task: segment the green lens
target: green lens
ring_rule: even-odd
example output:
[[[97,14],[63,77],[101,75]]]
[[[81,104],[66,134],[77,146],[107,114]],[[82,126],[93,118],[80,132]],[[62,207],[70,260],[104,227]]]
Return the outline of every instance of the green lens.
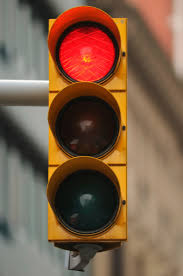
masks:
[[[56,194],[55,199],[55,210],[58,218],[66,227],[79,233],[94,233],[102,230],[112,223],[116,216],[119,206],[119,196],[115,185],[111,181],[111,180],[101,173],[96,171],[90,170],[81,170],[72,174],[65,179],[60,185]]]

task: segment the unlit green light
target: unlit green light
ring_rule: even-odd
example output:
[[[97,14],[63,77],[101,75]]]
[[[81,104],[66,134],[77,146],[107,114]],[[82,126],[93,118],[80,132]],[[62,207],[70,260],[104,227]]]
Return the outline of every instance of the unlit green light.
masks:
[[[66,178],[60,185],[55,198],[55,207],[56,213],[60,221],[68,228],[77,232],[82,233],[94,233],[106,228],[114,219],[117,213],[119,206],[119,198],[117,190],[115,185],[111,181],[111,180],[101,173],[95,171],[89,170],[80,170]]]

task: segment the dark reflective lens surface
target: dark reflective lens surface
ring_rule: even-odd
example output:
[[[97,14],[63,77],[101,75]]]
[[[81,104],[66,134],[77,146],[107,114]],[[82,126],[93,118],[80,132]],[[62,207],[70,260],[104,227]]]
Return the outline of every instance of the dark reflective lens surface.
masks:
[[[99,231],[107,227],[112,221],[115,217],[118,210],[119,204],[119,199],[117,190],[114,184],[104,175],[98,172],[90,170],[81,170],[71,175],[64,180],[61,184],[56,194],[55,201],[55,207],[56,213],[60,221],[61,221],[69,228],[77,232],[84,233],[91,233]]]
[[[66,151],[74,155],[85,155],[94,156],[101,155],[107,151],[112,147],[116,140],[118,135],[119,126],[118,119],[114,111],[107,103],[100,99],[95,97],[80,97],[69,102],[60,112],[57,119],[56,124],[56,134],[60,145],[64,147]]]

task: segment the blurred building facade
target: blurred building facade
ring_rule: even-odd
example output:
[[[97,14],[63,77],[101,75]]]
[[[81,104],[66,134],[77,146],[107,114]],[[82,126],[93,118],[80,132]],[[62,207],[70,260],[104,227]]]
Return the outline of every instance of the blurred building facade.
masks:
[[[173,0],[163,0],[156,2],[158,1],[148,0],[149,1],[141,0],[126,0],[127,4],[128,3],[137,9],[144,20],[148,26],[152,33],[159,43],[159,44],[168,56],[172,57],[173,46],[172,43],[172,30],[169,21],[172,15],[173,4]]]
[[[48,134],[47,111],[47,107],[43,108],[17,107],[0,107],[0,166],[0,275],[6,276],[41,275],[80,275],[80,273],[68,271],[64,266],[65,251],[56,248],[47,242],[47,201],[46,196],[47,174],[47,138]],[[65,9],[72,6],[72,1],[62,2],[56,0],[52,2],[48,1],[10,0],[0,1],[0,79],[37,79],[41,80],[48,79],[48,63],[47,32],[48,18],[54,18]],[[90,271],[83,274],[90,275]]]
[[[107,11],[114,17],[128,17],[128,22],[129,60],[128,73],[128,214],[129,218],[128,231],[128,241],[122,248],[112,252],[99,255],[96,259],[94,273],[102,275],[141,276],[170,276],[174,275],[179,276],[183,275],[183,267],[182,263],[183,251],[182,243],[183,237],[183,223],[181,219],[183,190],[182,185],[183,173],[182,169],[183,155],[183,134],[182,83],[176,74],[171,53],[173,46],[172,39],[173,35],[165,23],[165,18],[168,22],[168,14],[170,13],[172,1],[127,1],[108,0],[104,2],[100,1],[89,1],[89,4],[97,6]],[[155,14],[157,23],[153,25]],[[142,11],[148,18],[142,15]],[[163,32],[167,33],[166,37]]]
[[[108,0],[102,1],[85,1],[90,5],[96,6],[103,9],[114,17],[127,17],[129,25],[128,32],[129,37],[128,120],[128,153],[128,172],[129,240],[122,248],[112,252],[97,255],[94,262],[93,275],[150,276],[182,276],[183,272],[182,260],[183,254],[182,243],[183,239],[181,214],[182,206],[182,162],[183,140],[181,67],[183,63],[181,34],[183,27],[181,19],[181,1],[130,1]],[[27,275],[31,274],[74,275],[74,272],[67,272],[64,268],[64,253],[47,243],[47,202],[45,196],[45,192],[47,180],[47,159],[45,150],[47,146],[47,129],[40,129],[42,136],[37,136],[32,127],[32,137],[29,131],[29,124],[36,125],[36,120],[40,125],[39,116],[45,116],[44,124],[47,128],[46,115],[47,110],[23,109],[27,117],[33,118],[27,125],[18,107],[11,110],[1,109],[0,114],[1,121],[0,140],[0,275]],[[47,18],[54,18],[62,11],[58,9],[59,4],[65,5],[64,9],[69,8],[73,5],[72,1],[61,2],[56,0],[52,1],[7,0],[0,3],[0,78],[21,79],[48,79],[47,48],[46,40],[47,34]],[[23,129],[18,123],[22,120],[24,124]],[[19,114],[17,122],[12,119]]]
[[[136,8],[148,26],[152,33],[155,39],[158,41],[159,45],[170,59],[172,63],[175,72],[178,78],[181,79],[183,78],[183,57],[182,53],[183,43],[183,0],[163,0],[159,1],[147,0],[149,1],[143,0],[126,0],[126,3]]]

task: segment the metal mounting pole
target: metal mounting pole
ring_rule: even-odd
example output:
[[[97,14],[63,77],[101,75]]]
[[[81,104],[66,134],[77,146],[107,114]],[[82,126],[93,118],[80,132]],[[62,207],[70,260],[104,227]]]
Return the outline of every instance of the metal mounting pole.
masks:
[[[49,81],[31,80],[0,80],[0,105],[15,106],[48,106]]]

